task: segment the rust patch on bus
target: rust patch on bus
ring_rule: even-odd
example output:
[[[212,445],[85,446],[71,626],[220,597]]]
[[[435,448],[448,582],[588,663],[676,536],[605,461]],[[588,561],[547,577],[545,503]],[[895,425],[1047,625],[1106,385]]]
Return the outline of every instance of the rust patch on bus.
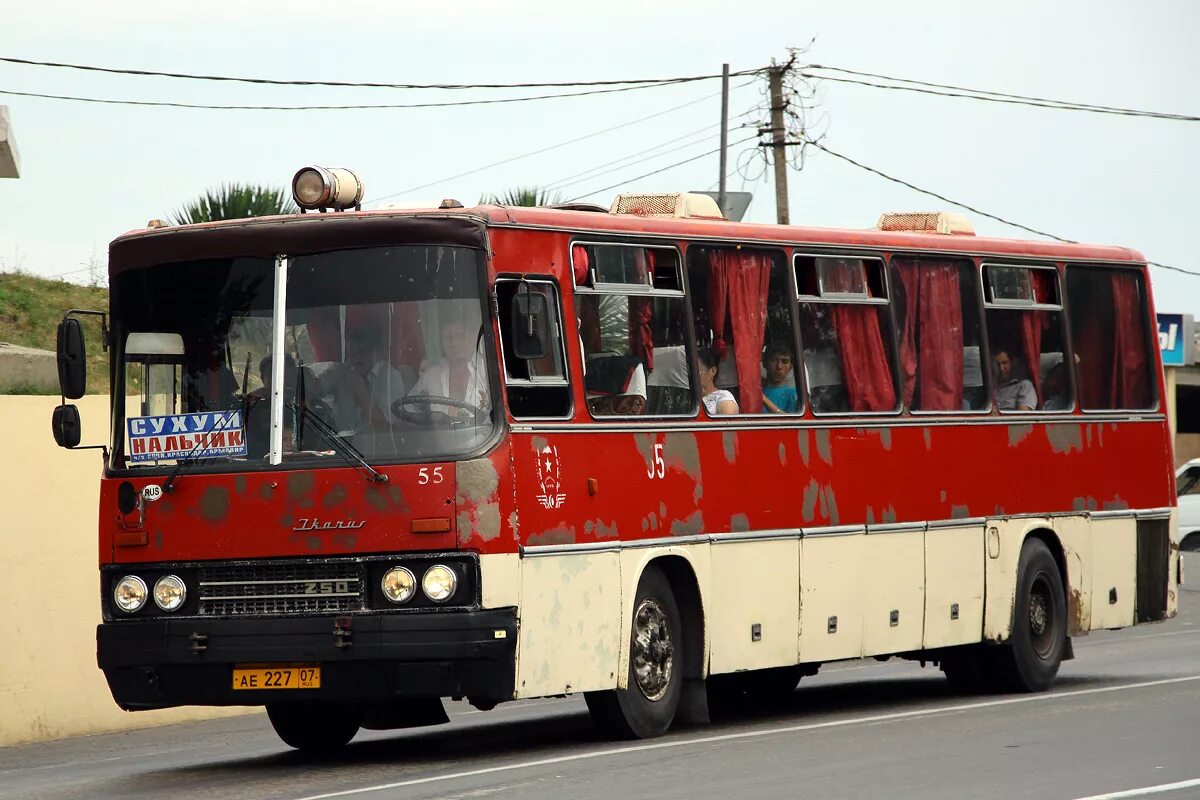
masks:
[[[1067,454],[1077,449],[1082,452],[1083,448],[1083,437],[1080,424],[1064,423],[1045,425],[1046,436],[1053,451],[1057,453]]]
[[[829,429],[819,429],[815,433],[818,456],[827,464],[832,465],[832,460]]]
[[[798,445],[802,461],[805,466],[809,466],[810,460],[810,445],[811,431],[808,429],[802,429],[797,432]]]
[[[732,464],[736,461],[738,452],[738,439],[736,431],[724,431],[722,434],[722,439],[725,458],[727,462]]]
[[[228,489],[222,486],[209,486],[200,498],[199,507],[202,517],[211,522],[217,522],[225,519],[228,513],[230,502],[230,497]]]
[[[1082,634],[1087,632],[1084,626],[1084,608],[1081,590],[1074,588],[1070,588],[1068,592],[1067,604],[1068,606],[1068,634]]]
[[[966,505],[952,505],[950,515],[952,519],[964,519],[970,517],[969,507]]]
[[[1033,424],[1023,424],[1019,425],[1009,425],[1008,430],[1008,441],[1009,447],[1014,447],[1019,444],[1029,436],[1033,430]]]
[[[487,458],[478,459],[456,462],[455,473],[457,498],[459,502],[481,503],[495,495],[498,485],[498,475],[494,464]]]
[[[563,526],[550,529],[538,534],[532,534],[527,541],[527,546],[572,544],[576,543],[576,535],[574,527]]]
[[[731,532],[743,532],[751,530],[748,518],[745,514],[738,513],[731,516],[730,525]]]
[[[702,512],[698,509],[685,519],[672,520],[670,531],[672,536],[680,536],[697,535],[703,533],[704,527]]]
[[[345,487],[340,484],[336,484],[326,493],[322,501],[323,506],[328,509],[341,504],[345,501],[347,494]]]

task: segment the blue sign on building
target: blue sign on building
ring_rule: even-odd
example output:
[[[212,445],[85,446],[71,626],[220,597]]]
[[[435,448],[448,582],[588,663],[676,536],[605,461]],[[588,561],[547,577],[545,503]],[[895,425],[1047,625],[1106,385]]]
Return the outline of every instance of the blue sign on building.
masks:
[[[1159,345],[1164,366],[1187,366],[1195,362],[1194,323],[1192,315],[1158,313],[1157,318]]]

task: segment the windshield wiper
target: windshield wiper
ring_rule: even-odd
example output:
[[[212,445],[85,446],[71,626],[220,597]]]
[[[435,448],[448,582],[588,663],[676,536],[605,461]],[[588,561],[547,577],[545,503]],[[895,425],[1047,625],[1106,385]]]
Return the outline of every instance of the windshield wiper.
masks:
[[[176,480],[183,471],[185,465],[200,466],[214,461],[214,456],[194,461],[189,460],[194,453],[210,440],[210,434],[224,429],[224,427],[215,427],[203,437],[198,437],[195,445],[181,458],[177,459],[175,465],[164,484],[162,489],[166,493],[170,493]],[[234,417],[226,416],[226,423]],[[244,412],[240,419],[245,420]]]
[[[287,405],[294,414],[298,411],[305,422],[311,424],[344,460],[353,466],[360,467],[366,471],[368,482],[388,483],[388,476],[378,471],[369,464],[361,452],[347,441],[337,434],[335,430],[307,407],[298,407],[294,402]]]

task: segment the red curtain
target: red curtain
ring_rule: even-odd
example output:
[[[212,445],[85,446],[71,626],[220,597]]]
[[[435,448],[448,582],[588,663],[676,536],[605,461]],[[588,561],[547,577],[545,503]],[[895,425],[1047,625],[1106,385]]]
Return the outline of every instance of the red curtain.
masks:
[[[341,360],[340,328],[338,311],[337,307],[320,307],[312,310],[307,325],[308,334],[314,353],[315,360],[319,362]]]
[[[651,324],[653,309],[651,297],[631,297],[629,301],[629,341],[631,354],[643,361],[647,374],[653,370],[654,362],[653,334]],[[653,251],[638,249],[635,253],[636,276],[643,284],[648,276],[653,274],[655,259]]]
[[[1042,394],[1040,383],[1041,375],[1041,340],[1043,331],[1048,330],[1051,322],[1051,315],[1044,311],[1030,311],[1021,314],[1021,342],[1027,375],[1033,386],[1040,401]],[[1031,270],[1033,286],[1038,302],[1054,302],[1053,287],[1054,275],[1046,270]]]
[[[859,412],[886,411],[896,408],[895,388],[879,322],[878,306],[836,303],[831,308],[834,327],[837,337],[843,381],[850,409]],[[859,283],[850,270],[857,266],[857,260],[845,263],[847,270],[835,269],[821,276],[826,291],[850,291]]]
[[[773,260],[768,254],[729,250],[714,250],[709,253],[709,306],[714,337],[713,351],[720,359],[727,350],[726,323],[728,319],[733,337],[734,357],[739,383],[739,408],[744,413],[761,413],[763,408],[761,374],[760,370],[767,314],[767,297]]]
[[[1148,383],[1148,355],[1147,339],[1141,305],[1138,278],[1134,273],[1112,272],[1111,279],[1113,306],[1113,326],[1114,344],[1111,357],[1112,361],[1111,380],[1108,394],[1109,408],[1144,408],[1150,405],[1151,392]]]
[[[573,259],[573,266],[575,282],[577,286],[583,286],[588,284],[589,270],[590,270],[588,256],[586,248],[582,245],[574,245],[572,249]]]
[[[963,363],[962,312],[958,266],[951,262],[924,261],[896,259],[895,263],[905,292],[904,305],[905,316],[900,345],[900,360],[905,404],[911,405],[916,388],[920,387],[920,408],[927,410],[960,410],[963,402]]]

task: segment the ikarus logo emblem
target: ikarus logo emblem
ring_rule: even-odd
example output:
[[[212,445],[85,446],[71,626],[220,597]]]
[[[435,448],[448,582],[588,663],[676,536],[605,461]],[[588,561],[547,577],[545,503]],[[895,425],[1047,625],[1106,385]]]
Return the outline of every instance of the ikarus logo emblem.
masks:
[[[300,518],[297,524],[291,529],[299,532],[325,530],[350,529],[358,529],[365,526],[365,520],[359,521],[338,520],[332,521],[323,521],[317,518]]]

